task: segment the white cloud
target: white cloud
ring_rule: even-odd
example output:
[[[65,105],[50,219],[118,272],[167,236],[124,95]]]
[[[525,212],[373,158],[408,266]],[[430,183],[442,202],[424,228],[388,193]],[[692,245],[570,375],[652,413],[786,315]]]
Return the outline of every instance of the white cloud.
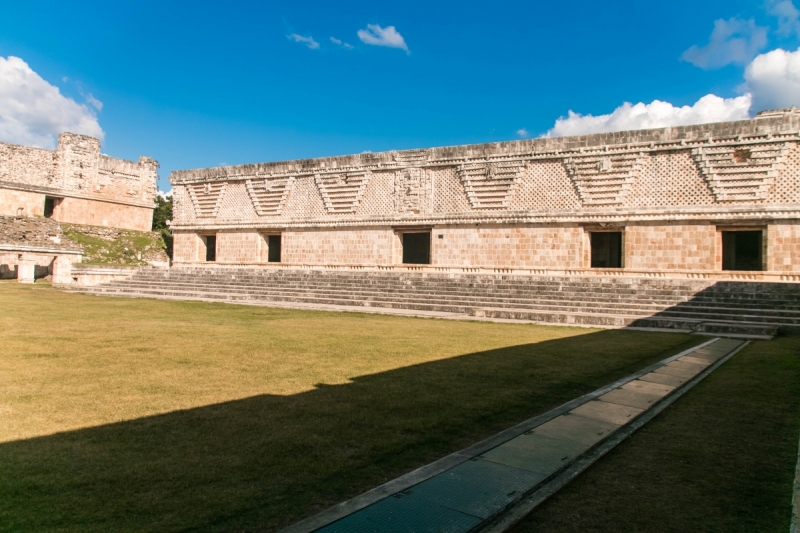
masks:
[[[751,105],[751,96],[748,94],[738,97],[726,99],[710,94],[701,98],[692,106],[677,107],[668,102],[656,100],[649,104],[639,103],[633,105],[627,102],[615,109],[612,113],[605,115],[582,115],[569,111],[568,116],[559,118],[553,127],[543,136],[548,137],[570,136],[596,133],[654,128],[736,120],[747,119]]]
[[[157,193],[158,196],[165,200],[172,198],[173,194],[173,190],[171,188],[168,192],[164,192],[159,190]]]
[[[310,49],[319,49],[320,47],[319,43],[314,40],[311,36],[306,37],[295,33],[287,35],[287,38],[295,42],[304,44]]]
[[[354,47],[348,43],[344,42],[341,40],[334,37],[330,37],[330,41],[334,44],[348,50],[352,50]]]
[[[707,45],[703,47],[693,46],[683,53],[682,59],[704,69],[715,69],[731,64],[745,65],[757,55],[767,44],[767,38],[768,28],[757,26],[752,19],[746,21],[741,19],[733,18],[729,20],[717,20]]]
[[[54,148],[58,134],[66,131],[88,135],[101,139],[105,136],[96,116],[88,107],[62,95],[59,89],[43,79],[20,58],[10,56],[6,58],[0,57],[0,141],[46,148]]]
[[[778,49],[757,56],[747,67],[744,74],[745,82],[742,88],[753,94],[753,109],[757,111],[775,108],[788,107],[793,105],[800,106],[800,48],[794,52]]]
[[[357,34],[361,41],[369,45],[383,46],[402,49],[409,53],[409,49],[404,39],[400,33],[396,31],[395,26],[389,26],[383,29],[380,25],[374,24],[368,24],[366,29],[359,30]]]
[[[795,33],[800,35],[800,11],[796,8],[791,0],[784,0],[782,1],[772,0],[767,3],[768,12],[772,15],[778,17],[778,28],[777,32],[781,35],[788,36]]]
[[[93,106],[93,107],[99,111],[101,111],[103,107],[104,104],[90,93],[86,97],[87,102]]]
[[[528,138],[530,135],[527,129],[526,128],[522,128],[518,130],[517,129],[516,134],[521,138]]]

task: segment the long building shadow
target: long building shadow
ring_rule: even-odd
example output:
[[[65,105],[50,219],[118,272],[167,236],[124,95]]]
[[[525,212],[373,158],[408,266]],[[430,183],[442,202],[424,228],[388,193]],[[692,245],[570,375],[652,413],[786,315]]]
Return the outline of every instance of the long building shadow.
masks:
[[[0,445],[0,531],[269,531],[277,529],[589,391],[703,340],[676,334],[609,330],[538,343],[480,352],[356,378],[344,385],[326,386],[291,396],[261,395],[240,400],[4,444]]]

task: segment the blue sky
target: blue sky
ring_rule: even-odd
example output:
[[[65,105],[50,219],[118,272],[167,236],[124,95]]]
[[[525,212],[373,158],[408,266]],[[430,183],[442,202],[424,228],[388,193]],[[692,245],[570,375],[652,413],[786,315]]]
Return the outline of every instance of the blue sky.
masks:
[[[721,97],[716,116],[756,112],[758,105],[793,103],[793,81],[745,80],[745,71],[756,56],[778,49],[793,53],[800,43],[800,32],[791,1],[727,0],[520,2],[318,2],[85,1],[80,3],[5,0],[0,21],[0,58],[19,57],[33,72],[95,118],[103,132],[103,153],[134,160],[143,153],[161,161],[161,188],[168,191],[167,175],[177,169],[421,147],[497,141],[545,134],[571,110],[582,115],[609,115],[622,104],[661,100],[675,107],[692,106],[709,93]],[[14,128],[65,128],[58,125],[40,126],[34,111],[26,112]],[[0,141],[26,143],[20,136],[0,118]],[[580,121],[558,130],[553,133],[578,131],[589,123]],[[753,103],[733,99],[753,92]],[[716,20],[724,23],[713,35]]]

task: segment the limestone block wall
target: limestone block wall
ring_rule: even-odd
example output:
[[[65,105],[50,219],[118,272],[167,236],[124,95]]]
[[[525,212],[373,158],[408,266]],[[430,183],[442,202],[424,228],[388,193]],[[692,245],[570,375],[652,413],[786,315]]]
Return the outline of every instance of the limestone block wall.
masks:
[[[695,224],[691,225],[628,225],[624,230],[625,268],[656,271],[663,270],[715,270],[717,261],[717,226],[706,224]]]
[[[202,257],[200,251],[205,249],[201,236],[193,232],[178,232],[176,231],[173,236],[173,263],[188,263],[206,259]]]
[[[444,266],[457,266],[461,267],[478,266],[497,268],[560,269],[582,268],[583,229],[575,225],[571,227],[534,227],[517,225],[510,227],[498,226],[476,227],[453,227],[435,228],[432,233],[432,264]]]
[[[265,247],[263,237],[260,233],[252,231],[223,231],[216,234],[217,239],[216,244],[216,260],[220,262],[243,263],[254,263],[262,261],[261,249]]]
[[[60,222],[120,228],[143,231],[150,231],[152,227],[152,208],[114,203],[70,197],[64,197],[56,206],[53,213],[53,218]]]
[[[56,178],[57,154],[53,151],[44,149],[0,143],[0,181],[6,181],[22,183],[46,187],[51,185]]]
[[[780,272],[798,272],[800,269],[800,223],[793,224],[770,224],[767,229],[768,240],[767,245],[767,266],[768,270]]]
[[[0,188],[0,215],[13,216],[42,216],[44,211],[45,194],[24,190],[6,189]]]
[[[357,264],[380,265],[389,265],[393,263],[392,252],[392,244],[395,237],[392,228],[356,228],[354,229],[329,229],[287,230],[282,233],[282,261],[287,263],[348,265]]]

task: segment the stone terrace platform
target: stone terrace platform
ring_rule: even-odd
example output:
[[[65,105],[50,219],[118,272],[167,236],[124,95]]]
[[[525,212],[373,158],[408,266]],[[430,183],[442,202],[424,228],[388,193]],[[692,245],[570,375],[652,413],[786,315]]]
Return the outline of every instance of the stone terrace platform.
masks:
[[[255,305],[412,314],[445,318],[508,320],[576,326],[658,328],[717,335],[742,336],[773,336],[780,327],[800,328],[800,284],[669,279],[613,278],[593,278],[548,276],[473,275],[237,268],[173,268],[169,270],[143,269],[128,279],[74,290],[96,295],[232,302]]]

